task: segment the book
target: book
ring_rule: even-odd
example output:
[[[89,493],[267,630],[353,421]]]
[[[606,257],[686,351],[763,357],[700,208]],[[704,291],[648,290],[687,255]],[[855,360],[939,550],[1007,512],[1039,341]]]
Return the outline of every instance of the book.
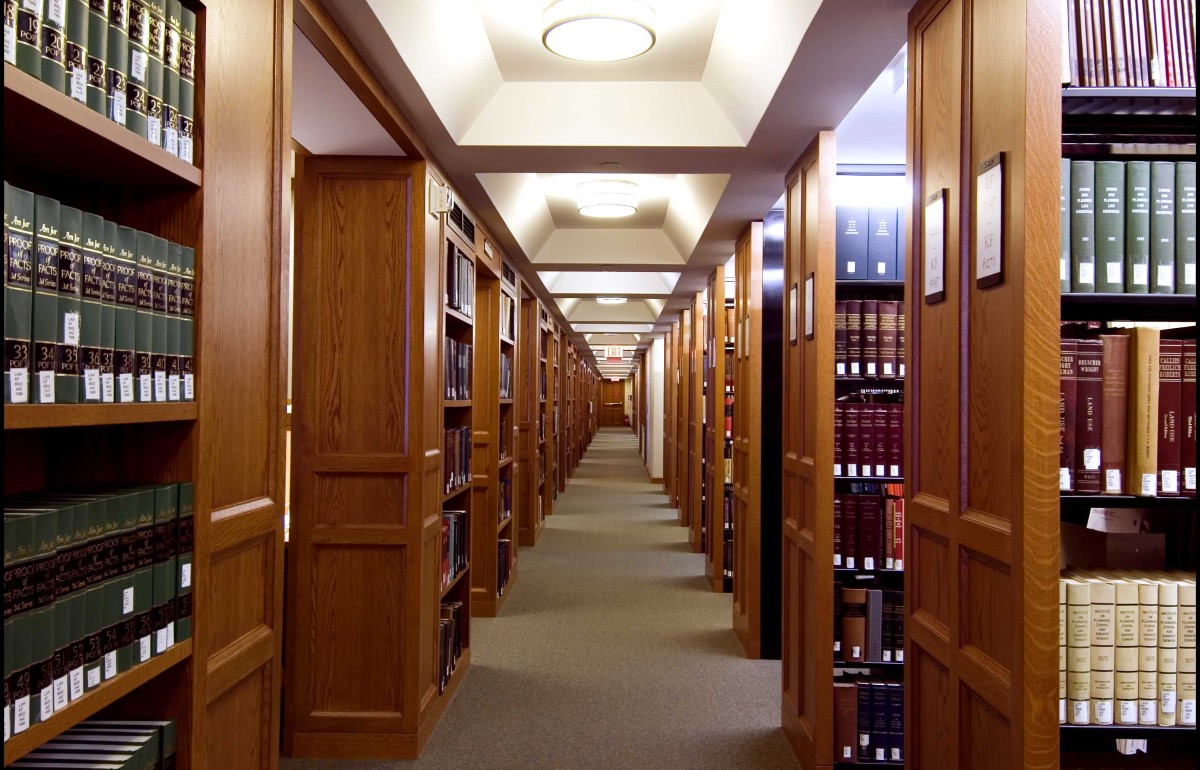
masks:
[[[1180,161],[1175,164],[1176,175],[1175,182],[1175,266],[1176,294],[1196,295],[1196,165],[1194,161]]]
[[[1178,583],[1171,580],[1158,580],[1158,633],[1157,722],[1158,726],[1175,726],[1177,713],[1178,635]]]
[[[150,241],[153,281],[153,321],[154,325],[153,338],[153,396],[156,403],[168,401],[167,364],[169,340],[168,285],[168,258],[169,248],[166,239],[151,235]]]
[[[1171,294],[1175,292],[1176,279],[1175,274],[1175,163],[1166,161],[1155,161],[1150,164],[1151,211],[1150,229],[1151,293]]]
[[[860,477],[870,477],[874,471],[876,440],[875,418],[873,405],[866,403],[854,404],[854,409],[857,415],[857,423],[858,427],[857,440],[858,469]]]
[[[1158,460],[1157,489],[1158,495],[1171,496],[1180,494],[1180,467],[1181,443],[1179,434],[1182,400],[1182,368],[1183,344],[1181,340],[1171,339],[1160,339],[1159,354],[1159,388],[1157,446]]]
[[[1090,584],[1079,580],[1067,579],[1067,673],[1068,723],[1074,725],[1088,725],[1091,716],[1090,691],[1091,671],[1090,634],[1091,618],[1091,597]]]
[[[883,568],[882,523],[882,500],[876,495],[858,495],[858,526],[857,553],[861,560],[861,569],[871,571]]]
[[[866,630],[866,650],[864,656],[866,661],[875,662],[882,662],[884,658],[884,642],[883,592],[879,589],[867,589],[867,599],[865,608]]]
[[[58,318],[59,256],[59,222],[60,206],[57,200],[38,195],[35,199],[33,327],[32,365],[36,379],[33,395],[36,403],[55,403],[55,363],[57,359],[57,345],[60,326]]]
[[[1159,330],[1146,327],[1135,327],[1123,331],[1131,337],[1130,351],[1129,413],[1127,423],[1127,470],[1126,493],[1133,495],[1156,496],[1158,485],[1159,369]]]
[[[150,14],[146,0],[128,0],[128,53],[126,74],[126,103],[125,126],[142,138],[147,137],[147,124],[149,93],[150,47],[151,43]]]
[[[1139,696],[1138,725],[1156,725],[1158,720],[1157,714],[1158,698],[1158,613],[1159,587],[1157,583],[1141,579],[1138,583],[1139,607],[1138,625],[1139,631],[1139,675],[1138,680]]]
[[[833,566],[840,569],[843,565],[844,542],[843,538],[844,516],[844,500],[841,494],[835,493],[833,504]]]
[[[905,538],[904,534],[905,516],[905,503],[903,498],[893,499],[895,526],[893,533],[894,568],[899,571],[904,571],[905,549]],[[901,614],[898,619],[903,623],[903,615]]]
[[[183,246],[164,241],[167,254],[166,287],[166,329],[167,333],[166,360],[167,401],[182,401],[182,372],[180,366],[182,319],[181,311]]]
[[[74,207],[60,206],[59,222],[60,244],[59,250],[57,331],[55,369],[55,403],[80,403],[80,368],[79,364],[82,304],[82,212]]]
[[[873,475],[879,477],[886,476],[890,457],[889,432],[889,404],[875,403],[869,407],[873,414],[874,434]]]
[[[1182,487],[1182,494],[1194,497],[1197,491],[1196,476],[1197,425],[1196,406],[1196,340],[1183,340],[1182,378],[1180,428],[1182,442],[1180,456]]]
[[[1072,291],[1076,293],[1094,292],[1096,288],[1095,271],[1095,162],[1075,160],[1071,162],[1071,192],[1072,208],[1070,229],[1071,235]]]
[[[147,33],[146,90],[146,130],[145,137],[152,145],[162,147],[163,108],[165,67],[165,50],[167,30],[166,9],[166,0],[142,0],[146,11]]]
[[[177,484],[156,485],[154,492],[154,527],[153,532],[154,552],[152,605],[154,638],[152,652],[155,656],[163,654],[175,644],[175,606],[178,581],[177,525],[179,512]]]
[[[843,608],[842,627],[842,661],[849,663],[866,661],[867,652],[867,620],[866,615],[867,593],[866,589],[843,588],[841,592]]]
[[[865,370],[862,365],[863,359],[863,321],[862,312],[864,303],[860,300],[846,300],[846,310],[847,338],[846,355],[849,377],[859,377],[864,375]]]
[[[846,477],[856,477],[860,475],[860,462],[861,458],[860,445],[860,429],[861,405],[856,403],[848,402],[844,404],[843,418],[844,432],[843,436],[844,454],[846,473]]]
[[[898,302],[883,300],[878,303],[878,376],[882,379],[896,379],[899,373],[898,360],[900,353],[898,347]]]
[[[1089,686],[1091,711],[1089,723],[1097,725],[1111,725],[1114,721],[1114,679],[1115,657],[1114,630],[1115,602],[1115,587],[1111,582],[1100,580],[1090,580],[1090,593],[1091,600],[1090,617],[1090,664],[1091,670]]]
[[[108,29],[106,59],[106,113],[111,120],[122,126],[127,126],[129,55],[129,0],[108,0]]]
[[[104,335],[105,327],[104,269],[103,238],[104,222],[99,216],[90,213],[82,215],[82,275],[79,362],[81,382],[80,395],[84,403],[97,403],[102,401],[102,382],[106,348]]]
[[[896,280],[897,236],[896,224],[898,212],[897,208],[883,208],[869,207],[868,212],[869,233],[868,242],[868,275],[862,277],[874,280]]]
[[[1102,380],[1103,346],[1099,339],[1084,339],[1078,341],[1077,375],[1077,396],[1075,434],[1075,487],[1079,494],[1099,494],[1102,489],[1102,454],[1101,437],[1103,393]]]
[[[179,157],[179,105],[181,42],[181,12],[182,8],[180,0],[166,0],[166,26],[164,52],[164,81],[162,105],[162,146],[169,154]]]
[[[10,61],[26,73],[36,78],[40,78],[41,68],[41,3],[36,1],[31,3],[23,2],[16,4],[15,35],[15,47]],[[6,3],[6,26],[9,7]],[[10,58],[6,48],[6,62]]]
[[[904,411],[903,404],[888,404],[886,408],[887,412],[887,437],[886,441],[888,449],[887,456],[887,474],[882,474],[894,478],[903,478],[903,425]]]
[[[42,7],[40,32],[41,52],[40,79],[58,92],[65,92],[66,86],[66,20],[67,4],[66,0],[56,0],[43,3]]]
[[[1070,227],[1071,219],[1071,160],[1067,158],[1062,158],[1060,164],[1061,177],[1060,182],[1060,292],[1065,294],[1072,292],[1071,269],[1071,248],[1072,244]],[[1073,13],[1074,7],[1070,1],[1063,4],[1064,9],[1070,7]],[[1064,25],[1064,34],[1066,34],[1066,25]]]
[[[859,680],[856,683],[857,703],[857,758],[859,762],[873,762],[872,739],[872,707],[871,686],[870,682]]]
[[[155,333],[155,289],[153,236],[148,233],[136,231],[131,228],[121,227],[123,249],[127,244],[133,251],[136,261],[137,308],[136,319],[136,400],[140,403],[150,403],[154,402],[154,357],[156,352]]]
[[[30,362],[33,316],[34,239],[35,201],[34,194],[9,185],[7,181],[4,186],[5,259],[6,265],[4,284],[4,403],[23,404],[30,402]]]
[[[884,597],[885,607],[892,606],[891,630],[887,637],[891,642],[890,650],[890,661],[898,663],[903,663],[905,659],[904,652],[904,615],[905,603],[903,591],[895,590],[884,590]],[[888,650],[885,648],[885,660],[889,659],[886,654]]]
[[[195,66],[197,42],[197,19],[195,12],[185,7],[180,8],[180,74],[178,120],[179,124],[179,148],[178,157],[190,163],[195,163],[194,141],[196,133],[194,124],[195,116]]]
[[[182,391],[181,397],[183,401],[195,401],[195,290],[196,264],[194,248],[183,246],[181,252],[180,307],[180,368]]]
[[[1128,411],[1129,337],[1118,335],[1101,335],[1102,353],[1101,464],[1102,468],[1103,492],[1107,494],[1123,494],[1125,489],[1126,444],[1127,437],[1126,424]]]
[[[1177,724],[1194,728],[1196,724],[1196,588],[1194,580],[1180,582],[1178,589],[1178,635]]]
[[[888,701],[888,752],[886,758],[888,762],[899,764],[904,762],[904,683],[889,682],[886,684]]]
[[[837,206],[836,211],[836,220],[837,234],[835,243],[836,265],[836,280],[865,279],[869,277],[867,268],[869,241],[868,231],[869,213],[867,207]]]
[[[844,567],[848,569],[858,569],[862,563],[858,556],[859,548],[858,544],[859,512],[858,495],[851,494],[842,496],[842,513],[843,517],[842,532],[844,563]]]
[[[862,372],[865,377],[874,378],[879,376],[879,316],[877,300],[862,300],[861,328],[862,336]]]
[[[1150,234],[1150,164],[1146,161],[1127,161],[1126,165],[1125,244],[1126,266],[1126,293],[1143,294],[1149,292]]]
[[[889,728],[891,721],[889,715],[890,698],[888,692],[888,686],[885,682],[872,681],[870,685],[871,695],[871,762],[883,762],[887,760],[889,749]]]
[[[848,375],[847,356],[847,316],[846,303],[838,300],[835,304],[834,326],[835,372],[835,377],[844,377]]]
[[[1096,292],[1121,293],[1125,291],[1125,212],[1126,192],[1125,188],[1126,178],[1124,163],[1120,161],[1096,161],[1095,166],[1095,245],[1096,278],[1095,287]]]
[[[1130,580],[1117,580],[1114,584],[1115,603],[1114,618],[1114,722],[1121,725],[1136,725],[1138,721],[1138,646],[1139,642],[1138,619],[1138,585]]]
[[[64,64],[65,68],[64,93],[73,99],[82,103],[87,103],[88,65],[87,56],[89,41],[89,13],[87,0],[57,0],[66,4]]]
[[[856,684],[847,682],[833,682],[834,735],[834,760],[843,763],[857,763],[858,725],[858,694]]]
[[[1068,687],[1067,662],[1068,658],[1067,647],[1067,624],[1068,620],[1066,582],[1060,579],[1059,584],[1059,723],[1064,725],[1067,721]]]
[[[138,291],[136,253],[136,232],[131,228],[122,227],[112,221],[105,221],[105,252],[112,254],[114,277],[115,302],[113,348],[113,367],[116,384],[116,400],[120,403],[132,403],[136,400]]]
[[[102,115],[108,115],[107,78],[107,57],[109,30],[109,0],[87,0],[86,95],[86,102],[92,110]]]
[[[192,590],[193,582],[192,567],[194,555],[194,487],[192,482],[183,482],[178,485],[178,521],[176,531],[176,552],[178,556],[178,578],[176,586],[175,628],[175,639],[180,642],[192,637]]]

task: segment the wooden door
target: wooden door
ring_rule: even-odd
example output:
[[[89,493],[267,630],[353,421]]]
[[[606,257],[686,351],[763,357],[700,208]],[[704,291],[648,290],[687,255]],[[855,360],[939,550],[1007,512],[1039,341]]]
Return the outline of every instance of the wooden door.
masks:
[[[601,425],[606,426],[622,426],[624,421],[623,382],[606,380],[603,383]]]

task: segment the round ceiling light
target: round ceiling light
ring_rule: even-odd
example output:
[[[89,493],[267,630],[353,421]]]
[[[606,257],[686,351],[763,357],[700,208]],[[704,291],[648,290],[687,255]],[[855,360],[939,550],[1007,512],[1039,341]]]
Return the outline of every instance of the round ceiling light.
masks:
[[[616,218],[630,216],[637,212],[638,204],[638,184],[626,180],[602,179],[580,183],[577,189],[577,204],[579,213],[585,216],[601,218]]]
[[[565,58],[593,62],[609,62],[633,58],[649,50],[655,43],[654,23],[655,13],[651,7],[640,0],[555,0],[544,11],[543,43],[548,50]]]

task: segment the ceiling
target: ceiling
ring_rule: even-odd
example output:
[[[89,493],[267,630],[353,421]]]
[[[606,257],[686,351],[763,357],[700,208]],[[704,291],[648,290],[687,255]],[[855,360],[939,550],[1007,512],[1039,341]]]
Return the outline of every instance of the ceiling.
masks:
[[[896,92],[888,68],[905,42],[909,0],[648,0],[655,10],[656,46],[641,56],[621,62],[584,64],[548,52],[541,44],[543,0],[324,0],[325,7],[421,136],[453,183],[459,200],[475,211],[538,294],[551,298],[581,347],[623,346],[625,363],[601,368],[607,373],[628,374],[634,351],[665,330],[704,285],[714,266],[727,261],[745,224],[763,216],[783,193],[784,177],[817,130],[846,125],[839,152],[854,155],[853,163],[904,163],[904,91]],[[638,213],[626,219],[594,219],[578,214],[574,193],[582,181],[603,178],[621,178],[638,183]],[[296,107],[294,132],[318,133],[308,121],[332,123],[325,131],[356,133],[371,117],[351,119]],[[300,90],[301,56],[320,55],[297,34],[296,91]],[[626,297],[624,305],[603,305],[594,300],[607,296]],[[305,73],[320,69],[305,59]]]

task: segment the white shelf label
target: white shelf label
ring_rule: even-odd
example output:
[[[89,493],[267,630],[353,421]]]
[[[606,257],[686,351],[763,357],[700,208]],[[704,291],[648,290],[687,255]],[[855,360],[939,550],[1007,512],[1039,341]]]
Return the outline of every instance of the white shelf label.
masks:
[[[112,372],[102,372],[100,376],[101,392],[101,401],[104,403],[113,403],[115,399],[114,377]]]
[[[1123,283],[1122,266],[1120,263],[1110,262],[1105,265],[1106,271],[1106,282],[1111,283]]]
[[[127,615],[133,612],[134,608],[134,588],[130,587],[122,590],[122,614]]]
[[[1083,453],[1084,465],[1084,469],[1090,471],[1100,470],[1101,462],[1101,452],[1099,448],[1085,448]]]
[[[1105,490],[1109,493],[1119,493],[1123,489],[1120,469],[1109,469],[1105,471]]]
[[[38,381],[39,395],[38,402],[44,404],[53,404],[55,399],[54,384],[54,375],[53,371],[38,371]]]
[[[1148,285],[1149,271],[1149,264],[1134,264],[1132,271],[1132,283],[1137,286],[1144,286]]]
[[[100,371],[97,369],[84,369],[84,395],[86,400],[91,401],[99,401],[101,397],[101,392]]]
[[[119,375],[119,399],[121,403],[130,403],[134,401],[134,392],[133,377],[132,373],[123,373]]]
[[[11,403],[18,404],[28,403],[29,393],[28,385],[29,377],[29,372],[27,368],[20,368],[16,369],[10,369],[9,374],[10,398]]]
[[[1161,480],[1162,492],[1165,494],[1178,494],[1178,480],[1179,472],[1172,470],[1163,470],[1161,473]]]

